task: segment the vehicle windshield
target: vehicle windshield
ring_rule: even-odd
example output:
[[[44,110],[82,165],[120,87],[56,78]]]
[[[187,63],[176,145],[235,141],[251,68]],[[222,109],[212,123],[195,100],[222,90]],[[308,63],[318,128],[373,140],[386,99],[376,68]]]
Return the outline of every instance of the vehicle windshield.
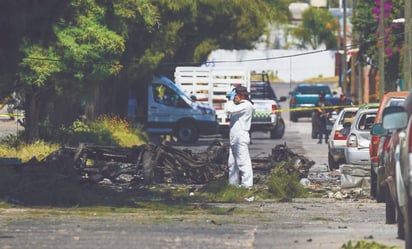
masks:
[[[406,99],[402,99],[394,98],[389,100],[387,105],[386,106],[386,107],[391,106],[402,106],[404,104],[405,100]]]
[[[376,115],[376,113],[364,113],[360,118],[358,123],[358,127],[356,127],[360,130],[371,130],[372,126],[373,126]]]
[[[168,82],[169,84],[168,86],[174,90],[187,104],[191,104],[193,101],[189,96],[178,87],[176,86],[174,82],[173,82],[167,78],[166,77],[162,77],[162,80]]]
[[[296,92],[299,94],[319,94],[320,91],[322,91],[326,94],[331,94],[331,91],[329,87],[327,86],[314,86],[316,85],[310,86],[311,85],[307,86],[298,86],[295,91]]]
[[[344,112],[340,120],[339,119],[339,124],[343,125],[343,124],[348,122],[352,123],[355,116],[357,112],[358,111],[348,111]]]
[[[261,84],[258,84],[260,83],[254,84],[252,82],[250,93],[252,101],[254,99],[275,100],[277,99],[275,94],[271,86],[265,83]]]

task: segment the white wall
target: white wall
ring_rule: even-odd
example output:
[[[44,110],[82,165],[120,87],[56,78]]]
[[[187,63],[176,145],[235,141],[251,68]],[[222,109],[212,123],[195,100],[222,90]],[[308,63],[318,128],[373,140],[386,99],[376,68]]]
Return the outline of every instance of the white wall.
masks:
[[[247,67],[251,70],[262,71],[262,70],[273,71],[282,80],[286,82],[297,82],[321,76],[324,77],[333,77],[335,73],[335,52],[321,50],[317,51],[291,50],[224,50],[220,49],[211,52],[208,61],[205,66],[225,67],[232,66],[241,67],[239,66]]]

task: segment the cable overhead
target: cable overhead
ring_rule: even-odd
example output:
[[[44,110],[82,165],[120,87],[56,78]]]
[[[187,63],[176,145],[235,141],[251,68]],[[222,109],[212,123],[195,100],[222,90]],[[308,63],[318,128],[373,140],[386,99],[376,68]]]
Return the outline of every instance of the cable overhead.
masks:
[[[307,51],[291,55],[288,55],[272,57],[261,58],[242,60],[226,60],[214,61],[214,63],[225,63],[242,62],[246,62],[263,61],[280,59],[297,57],[306,55],[310,54],[321,53],[329,51],[340,51],[337,49],[323,49],[319,50]],[[206,63],[203,61],[193,61],[189,62],[162,62],[158,64],[163,65],[173,65],[177,66],[182,65],[197,65]],[[361,43],[354,43],[347,46],[346,45],[346,49],[352,49],[360,47],[362,45],[366,44],[380,40],[384,40],[385,36],[380,36],[375,39],[367,40]],[[44,57],[27,57],[26,60],[52,61],[53,62],[61,62],[64,60]],[[75,61],[75,63],[84,64],[102,64],[111,65],[115,63],[100,61],[96,61],[92,62],[88,61]],[[404,35],[404,32],[395,34],[391,34],[391,36],[397,36]],[[126,63],[122,65],[127,65]]]

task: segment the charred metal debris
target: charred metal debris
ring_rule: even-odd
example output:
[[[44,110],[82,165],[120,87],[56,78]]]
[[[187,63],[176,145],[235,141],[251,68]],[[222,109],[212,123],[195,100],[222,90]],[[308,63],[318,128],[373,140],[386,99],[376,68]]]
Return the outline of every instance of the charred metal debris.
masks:
[[[81,144],[76,148],[62,148],[49,155],[46,159],[39,161],[35,158],[18,166],[23,172],[27,167],[31,171],[38,167],[52,167],[54,172],[75,178],[80,181],[95,184],[111,184],[130,188],[135,186],[162,183],[191,184],[205,184],[212,180],[227,176],[228,146],[216,139],[204,152],[196,153],[186,149],[182,150],[163,144],[158,145],[148,144],[129,148],[110,146],[102,146],[90,144]],[[271,170],[281,162],[292,162],[287,170],[298,172],[301,178],[307,177],[310,167],[315,163],[306,158],[291,151],[285,144],[275,146],[272,150],[272,154],[266,157],[252,158],[255,178],[261,178],[270,175]]]

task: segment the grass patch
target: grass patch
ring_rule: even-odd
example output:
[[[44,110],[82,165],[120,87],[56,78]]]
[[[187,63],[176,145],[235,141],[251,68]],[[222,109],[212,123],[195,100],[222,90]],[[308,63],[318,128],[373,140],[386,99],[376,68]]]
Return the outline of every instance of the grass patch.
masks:
[[[149,140],[148,136],[142,129],[134,126],[126,120],[114,115],[102,115],[93,121],[87,120],[84,116],[74,121],[70,127],[62,127],[60,130],[59,139],[64,144],[72,146],[76,146],[80,143],[92,143],[102,145],[129,147],[141,145],[147,143]]]
[[[397,246],[389,246],[385,245],[372,241],[366,241],[360,240],[362,241],[350,241],[342,245],[341,249],[401,249]]]
[[[61,148],[61,145],[54,143],[50,143],[43,141],[39,140],[32,143],[17,143],[13,142],[16,136],[8,136],[0,142],[0,158],[19,158],[22,162],[26,162],[35,157],[39,160],[43,160],[51,153]]]
[[[311,220],[316,221],[332,221],[334,220],[330,218],[320,217],[315,217],[311,218]]]

